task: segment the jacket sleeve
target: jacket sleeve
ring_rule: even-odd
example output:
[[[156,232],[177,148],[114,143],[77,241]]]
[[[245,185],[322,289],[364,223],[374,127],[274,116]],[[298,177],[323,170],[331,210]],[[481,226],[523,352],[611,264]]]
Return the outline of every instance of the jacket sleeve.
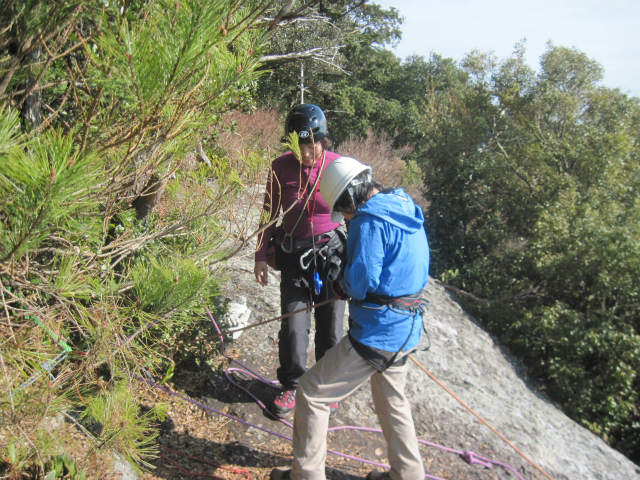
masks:
[[[349,230],[349,236],[347,242],[347,260],[341,286],[348,295],[354,299],[363,300],[369,292],[374,292],[379,285],[385,254],[383,229],[381,225],[370,216],[355,221],[357,217],[352,220]]]
[[[267,181],[265,191],[262,213],[259,225],[259,230],[267,224],[277,217],[280,209],[280,195],[281,191],[278,176],[272,165]],[[272,235],[275,225],[272,224],[267,227],[258,235],[255,256],[255,261],[266,261],[267,257],[268,242]]]

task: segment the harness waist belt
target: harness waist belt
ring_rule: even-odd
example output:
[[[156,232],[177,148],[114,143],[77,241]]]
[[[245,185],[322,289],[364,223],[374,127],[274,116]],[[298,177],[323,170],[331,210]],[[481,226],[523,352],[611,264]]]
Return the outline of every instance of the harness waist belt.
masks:
[[[327,242],[331,237],[331,232],[327,232],[310,238],[296,239],[292,239],[292,247],[293,252],[312,247],[315,243],[315,245],[321,245]]]
[[[392,307],[402,310],[407,310],[413,312],[423,311],[427,305],[427,301],[421,298],[419,293],[395,297],[388,296],[369,292],[363,301],[365,302]]]

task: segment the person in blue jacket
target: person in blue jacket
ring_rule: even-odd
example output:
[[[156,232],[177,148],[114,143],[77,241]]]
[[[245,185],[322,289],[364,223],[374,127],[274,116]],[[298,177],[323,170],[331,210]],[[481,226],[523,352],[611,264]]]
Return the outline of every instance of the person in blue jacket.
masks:
[[[273,469],[271,479],[325,480],[326,439],[330,411],[329,404],[343,400],[370,379],[372,396],[387,445],[390,470],[385,472],[375,471],[368,474],[367,479],[422,480],[425,475],[409,403],[404,393],[408,353],[415,349],[421,339],[423,302],[418,295],[427,284],[429,271],[429,250],[422,211],[402,188],[386,190],[372,180],[371,168],[350,157],[339,157],[327,168],[320,184],[321,194],[329,206],[335,222],[343,216],[348,222],[346,262],[342,277],[333,286],[342,298],[349,298],[349,333],[301,377],[296,396],[293,444],[293,467],[289,469]]]

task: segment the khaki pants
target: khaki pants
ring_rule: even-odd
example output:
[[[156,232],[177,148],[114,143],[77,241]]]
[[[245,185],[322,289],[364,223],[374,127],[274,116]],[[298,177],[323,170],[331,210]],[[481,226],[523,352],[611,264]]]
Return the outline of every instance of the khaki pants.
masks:
[[[391,466],[390,475],[393,480],[422,480],[425,474],[420,454],[409,403],[404,394],[407,365],[389,367],[385,372],[379,373],[354,350],[347,335],[331,349],[309,370],[301,378],[297,391],[294,424],[293,449],[294,460],[291,476],[292,480],[325,480],[325,466],[327,433],[330,410],[329,403],[342,401],[351,394],[370,378],[372,395],[376,411],[387,445],[389,462]]]

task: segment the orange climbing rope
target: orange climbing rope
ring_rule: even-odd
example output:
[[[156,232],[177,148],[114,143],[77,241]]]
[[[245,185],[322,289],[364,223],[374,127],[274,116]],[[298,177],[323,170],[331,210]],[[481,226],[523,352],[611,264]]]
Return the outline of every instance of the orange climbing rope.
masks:
[[[502,434],[455,394],[434,375],[423,366],[413,355],[409,355],[409,357],[421,370],[441,387],[467,410],[475,416],[482,423],[495,433],[497,435],[523,458],[550,480],[555,480],[547,472],[525,454]]]

